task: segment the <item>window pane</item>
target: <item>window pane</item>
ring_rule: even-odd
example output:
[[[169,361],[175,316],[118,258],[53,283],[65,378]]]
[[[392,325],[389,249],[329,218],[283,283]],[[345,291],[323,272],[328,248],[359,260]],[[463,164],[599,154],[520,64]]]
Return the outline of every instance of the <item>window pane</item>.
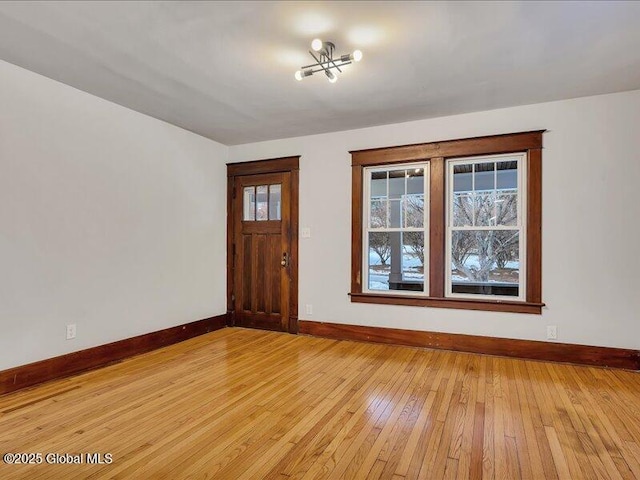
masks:
[[[281,220],[281,184],[274,184],[269,186],[269,220]]]
[[[464,231],[452,231],[451,270],[452,293],[509,296],[519,296],[519,272],[520,268],[519,249],[519,233],[515,230],[488,231],[466,230]]]
[[[370,210],[370,219],[369,224],[370,228],[386,228],[388,224],[387,217],[387,200],[372,200]]]
[[[407,194],[424,194],[424,168],[416,168],[418,169],[408,170],[407,173]]]
[[[497,170],[497,189],[517,189],[517,161],[508,161],[506,162],[499,162],[496,164]]]
[[[475,216],[475,226],[494,226],[496,218],[494,213],[495,211],[495,194],[493,191],[489,192],[476,192],[474,196]]]
[[[510,191],[498,192],[496,203],[496,225],[513,226],[517,225],[517,190]]]
[[[389,199],[400,199],[405,193],[405,178],[406,174],[405,170],[397,170],[389,172]]]
[[[419,291],[424,291],[424,265],[425,255],[424,232],[404,232],[402,236],[403,240],[402,251],[403,249],[402,260],[402,280],[399,285],[390,284],[402,290]]]
[[[496,217],[496,224],[501,225],[514,226],[518,224],[518,209],[517,200],[518,176],[517,171],[518,165],[518,161],[497,162],[497,176]]]
[[[468,192],[472,191],[472,164],[467,164],[463,165],[459,164],[454,166],[454,176],[453,180],[454,186],[454,192]]]
[[[424,291],[424,261],[425,257],[424,240],[424,232],[369,232],[368,290],[385,290]]]
[[[255,187],[252,186],[248,187],[244,187],[243,202],[243,221],[251,221],[255,220]]]
[[[387,172],[372,172],[371,176],[371,180],[370,193],[372,199],[379,197],[387,197]]]
[[[424,225],[424,196],[421,194],[413,194],[405,196],[405,227],[416,228],[422,228]]]
[[[473,194],[467,193],[454,193],[452,219],[451,218],[453,226],[473,226]]]
[[[390,259],[391,255],[390,236],[389,232],[377,232],[373,233],[369,233],[368,280],[368,289],[373,290],[389,290]]]
[[[389,201],[389,227],[393,228],[397,228],[401,227],[402,217],[402,204],[400,199],[393,199]]]
[[[495,190],[495,163],[491,162],[487,162],[485,163],[480,163],[474,164],[474,191],[491,190]]]
[[[268,185],[261,185],[256,187],[256,220],[261,221],[268,220]]]

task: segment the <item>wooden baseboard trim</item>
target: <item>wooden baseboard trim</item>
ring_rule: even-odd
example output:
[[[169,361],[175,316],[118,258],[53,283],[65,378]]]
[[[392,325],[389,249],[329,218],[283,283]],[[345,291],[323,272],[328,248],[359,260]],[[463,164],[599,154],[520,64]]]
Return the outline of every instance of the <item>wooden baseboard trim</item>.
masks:
[[[640,370],[640,351],[627,349],[536,341],[444,333],[386,328],[306,321],[299,321],[300,333],[315,336],[344,340],[351,340],[448,350],[538,360],[617,368],[632,370]]]
[[[135,355],[141,354],[195,337],[216,330],[223,328],[227,325],[227,314],[216,316],[185,324],[95,347],[5,370],[0,372],[0,395],[18,390],[48,381],[65,377],[101,367]]]

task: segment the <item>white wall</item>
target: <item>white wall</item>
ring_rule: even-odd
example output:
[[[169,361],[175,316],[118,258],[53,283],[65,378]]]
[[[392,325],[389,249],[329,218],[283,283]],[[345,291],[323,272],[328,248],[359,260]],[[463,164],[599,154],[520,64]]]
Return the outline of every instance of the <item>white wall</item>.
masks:
[[[230,161],[244,161],[301,154],[300,188],[300,226],[312,228],[312,238],[300,239],[300,318],[308,320],[537,340],[546,340],[546,325],[557,325],[559,342],[640,349],[640,113],[640,91],[623,93],[461,115],[336,133],[235,146],[230,148]],[[544,136],[543,169],[543,299],[547,304],[542,315],[533,315],[349,303],[348,293],[350,284],[350,215],[351,175],[349,150],[353,150],[532,130],[548,129]],[[313,304],[313,316],[304,315],[304,304]]]
[[[640,157],[640,91],[491,111],[321,135],[227,147],[4,62],[0,61],[0,370],[223,313],[225,309],[225,162],[301,154],[300,225],[312,228],[312,238],[300,240],[300,317],[310,320],[529,339],[544,340],[545,325],[557,325],[561,342],[633,348],[640,349],[640,257],[637,246],[640,242]],[[548,128],[544,137],[543,178],[543,299],[547,304],[542,316],[349,303],[348,295],[350,279],[350,150],[531,130]],[[77,323],[78,337],[70,342],[64,339],[66,323]],[[314,316],[304,315],[304,304],[313,304]]]
[[[226,169],[227,147],[4,62],[0,61],[0,370],[105,343],[225,313],[225,249]],[[77,339],[65,341],[65,324],[77,323]]]

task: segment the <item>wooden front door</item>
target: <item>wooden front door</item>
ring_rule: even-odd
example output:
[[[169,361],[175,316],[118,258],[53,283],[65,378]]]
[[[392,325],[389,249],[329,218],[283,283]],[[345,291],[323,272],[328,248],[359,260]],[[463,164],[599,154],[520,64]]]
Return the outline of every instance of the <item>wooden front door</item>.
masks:
[[[231,277],[228,284],[231,290],[228,301],[232,325],[290,332],[297,332],[297,279],[297,195],[293,195],[295,182],[297,187],[297,169],[293,171],[281,171],[269,173],[253,173],[230,175],[229,182],[232,192],[230,201],[231,211],[229,216],[231,237]],[[249,168],[250,173],[252,165],[261,164],[260,170],[265,170],[265,164],[257,162],[229,165],[229,172],[242,173],[242,168]]]

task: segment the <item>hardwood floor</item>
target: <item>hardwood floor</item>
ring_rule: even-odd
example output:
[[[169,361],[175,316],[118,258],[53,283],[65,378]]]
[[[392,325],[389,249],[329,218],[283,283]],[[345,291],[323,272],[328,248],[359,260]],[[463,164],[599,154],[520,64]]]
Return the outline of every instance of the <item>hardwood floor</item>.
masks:
[[[0,397],[0,453],[43,453],[42,465],[9,465],[0,461],[0,478],[92,479],[101,478],[329,479],[439,479],[443,478],[486,479],[640,479],[640,374],[632,372],[299,336],[229,327],[92,372]],[[82,455],[83,465],[47,464],[46,453]],[[86,453],[112,454],[112,464],[87,464]]]

